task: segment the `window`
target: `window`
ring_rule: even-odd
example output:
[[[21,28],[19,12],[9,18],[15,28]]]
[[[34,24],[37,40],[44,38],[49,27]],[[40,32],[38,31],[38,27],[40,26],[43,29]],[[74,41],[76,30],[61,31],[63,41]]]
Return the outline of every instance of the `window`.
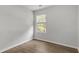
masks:
[[[46,32],[46,15],[40,15],[36,16],[36,26],[37,32]]]

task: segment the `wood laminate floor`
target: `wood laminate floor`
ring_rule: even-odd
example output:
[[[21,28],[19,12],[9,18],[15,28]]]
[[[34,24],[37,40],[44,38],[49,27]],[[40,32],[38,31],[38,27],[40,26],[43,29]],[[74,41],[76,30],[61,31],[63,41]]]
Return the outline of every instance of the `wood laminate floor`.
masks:
[[[52,43],[47,42],[39,40],[34,39],[28,42],[18,46],[10,49],[2,53],[74,53],[78,52],[77,49],[75,49],[63,46]]]

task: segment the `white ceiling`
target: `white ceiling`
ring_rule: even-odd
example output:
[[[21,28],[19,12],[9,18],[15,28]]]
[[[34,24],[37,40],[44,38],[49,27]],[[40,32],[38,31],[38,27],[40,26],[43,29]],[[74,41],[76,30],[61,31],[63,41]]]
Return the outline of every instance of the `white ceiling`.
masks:
[[[25,5],[27,6],[23,6],[29,8],[31,10],[37,10],[45,8],[50,6],[52,5]]]

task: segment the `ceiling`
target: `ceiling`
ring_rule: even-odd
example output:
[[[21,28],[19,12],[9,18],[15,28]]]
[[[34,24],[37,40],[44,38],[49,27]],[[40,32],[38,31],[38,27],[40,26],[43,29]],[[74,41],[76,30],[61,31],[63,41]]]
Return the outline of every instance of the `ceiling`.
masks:
[[[28,9],[35,11],[33,10],[37,10],[45,8],[50,6],[52,5],[27,5],[23,7],[25,7],[30,8]]]

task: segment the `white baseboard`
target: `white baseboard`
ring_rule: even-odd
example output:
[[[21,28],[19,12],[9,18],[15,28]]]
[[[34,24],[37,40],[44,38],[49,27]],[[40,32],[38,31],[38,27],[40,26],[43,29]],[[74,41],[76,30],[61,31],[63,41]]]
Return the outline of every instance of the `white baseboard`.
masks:
[[[20,42],[14,45],[8,46],[10,47],[5,48],[2,50],[0,52],[3,52],[7,50],[17,46],[27,42],[33,39],[30,39],[22,42]]]
[[[77,47],[71,46],[69,45],[56,42],[54,42],[42,39],[37,38],[37,40],[47,41],[48,42],[57,44],[69,47],[73,48],[78,49],[78,53],[79,52],[79,48]],[[3,50],[0,51],[1,52],[3,52],[7,50],[17,46],[29,41],[32,40],[31,38],[30,40],[22,41],[24,42],[19,42],[19,43],[8,47],[3,49]]]
[[[33,39],[33,26],[32,26],[28,29],[29,30],[24,33],[24,34],[17,38],[15,38],[13,42],[9,43],[7,43],[6,47],[5,47],[0,50],[0,52],[3,52],[7,50],[17,46],[29,41]]]
[[[78,47],[65,44],[53,41],[50,41],[46,39],[47,40],[44,39],[36,38],[34,39],[45,41],[52,43],[53,43],[61,45],[68,47],[74,48],[77,49]]]

